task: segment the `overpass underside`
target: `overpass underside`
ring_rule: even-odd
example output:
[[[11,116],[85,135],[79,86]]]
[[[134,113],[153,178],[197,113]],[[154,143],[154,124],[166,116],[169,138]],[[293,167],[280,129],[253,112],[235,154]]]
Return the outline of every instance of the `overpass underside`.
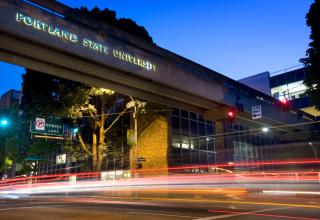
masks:
[[[194,95],[185,93],[176,89],[164,86],[157,83],[134,76],[128,72],[118,70],[93,62],[58,51],[52,50],[36,43],[17,38],[1,31],[0,42],[5,42],[0,44],[0,60],[26,68],[75,81],[87,84],[92,86],[111,89],[120,93],[130,95],[150,101],[159,103],[175,107],[183,108],[188,110],[202,113],[206,110],[220,106],[210,101],[204,100]]]

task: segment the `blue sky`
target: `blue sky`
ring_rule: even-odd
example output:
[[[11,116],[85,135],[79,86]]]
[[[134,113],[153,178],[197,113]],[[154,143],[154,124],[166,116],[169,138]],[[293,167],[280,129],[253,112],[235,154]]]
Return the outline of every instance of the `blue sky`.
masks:
[[[96,5],[101,8],[108,8],[117,12],[117,17],[131,18],[147,29],[157,45],[167,49],[232,78],[237,79],[265,71],[272,72],[299,64],[299,58],[303,57],[308,46],[310,30],[305,24],[305,16],[313,0],[182,0],[90,0],[58,0],[61,2],[72,7],[86,6],[90,9]],[[20,89],[20,74],[24,69],[16,68],[12,69],[10,65],[0,63],[0,75],[5,78],[0,83],[0,94],[10,88]]]

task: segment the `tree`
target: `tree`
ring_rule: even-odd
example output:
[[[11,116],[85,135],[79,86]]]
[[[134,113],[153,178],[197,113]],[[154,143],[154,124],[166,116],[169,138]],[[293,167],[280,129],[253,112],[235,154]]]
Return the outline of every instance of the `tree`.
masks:
[[[311,32],[310,36],[311,42],[309,43],[309,47],[306,52],[306,57],[300,60],[306,67],[307,71],[307,76],[304,82],[307,87],[307,94],[311,96],[312,101],[315,105],[317,110],[320,110],[320,0],[316,0],[311,6],[309,11],[306,16],[307,21],[307,25],[311,28]]]
[[[91,155],[92,159],[92,165],[93,170],[97,171],[101,169],[102,162],[107,149],[106,140],[106,135],[111,129],[119,119],[122,115],[126,113],[127,109],[126,107],[122,108],[121,110],[115,106],[115,102],[117,98],[112,90],[100,88],[91,88],[88,98],[88,102],[83,105],[81,111],[90,115],[87,119],[89,120],[89,126],[90,130],[92,129],[91,134],[84,139],[81,134],[81,130],[78,135],[80,146],[85,150],[87,154]],[[114,113],[118,110],[121,111],[118,113]],[[72,109],[73,111],[78,109]]]
[[[21,124],[18,118],[18,110],[15,106],[14,108],[4,110],[4,109],[0,110],[0,116],[5,116],[8,121],[8,125],[4,127],[0,127],[0,172],[3,173],[6,171],[9,176],[15,176],[14,170],[15,172],[14,165],[17,163],[21,163],[22,159],[23,159],[20,153],[20,148],[22,141],[23,143],[23,138],[21,138],[20,133]]]
[[[55,152],[58,146],[60,145],[54,140],[36,139],[30,144],[30,145],[27,150],[28,156],[41,156],[45,154]]]
[[[126,113],[127,108],[122,106],[116,106],[115,103],[119,98],[112,90],[92,87],[79,83],[30,70],[27,70],[23,77],[23,87],[22,108],[25,118],[30,120],[36,117],[57,117],[64,118],[66,121],[79,124],[80,129],[77,135],[78,141],[75,145],[80,146],[85,153],[92,159],[92,169],[96,171],[100,170],[106,149],[106,135],[111,129],[122,115]]]
[[[88,10],[86,7],[82,7],[79,9],[75,9],[74,12],[80,15],[84,14],[95,18],[110,25],[129,33],[147,41],[151,43],[153,43],[153,39],[152,38],[147,31],[143,26],[140,26],[134,21],[132,19],[124,18],[117,19],[116,16],[116,12],[108,9],[107,8],[102,10],[101,11],[98,7],[94,7],[92,10]]]

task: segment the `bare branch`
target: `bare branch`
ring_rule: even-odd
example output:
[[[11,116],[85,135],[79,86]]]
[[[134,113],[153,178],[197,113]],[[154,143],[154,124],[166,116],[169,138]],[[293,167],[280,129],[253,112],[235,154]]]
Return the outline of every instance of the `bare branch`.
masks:
[[[107,133],[117,121],[125,112],[126,114],[127,108],[126,108],[119,114],[118,114],[117,118],[111,123],[109,127],[105,129],[104,133]]]
[[[100,126],[99,122],[96,117],[92,112],[93,111],[89,111],[89,113],[92,118],[96,127],[97,125],[99,127]]]

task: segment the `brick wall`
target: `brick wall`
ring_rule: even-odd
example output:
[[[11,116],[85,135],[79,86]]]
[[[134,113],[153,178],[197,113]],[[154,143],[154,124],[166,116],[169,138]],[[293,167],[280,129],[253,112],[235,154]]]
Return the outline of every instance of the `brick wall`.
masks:
[[[145,158],[145,162],[142,162],[142,169],[139,171],[145,171],[148,169],[161,169],[162,172],[167,173],[168,164],[169,128],[168,121],[164,116],[160,116],[154,120],[151,124],[144,129],[138,138],[138,157],[142,157]],[[132,145],[130,152],[130,164],[132,171],[136,168],[135,164],[136,147]]]

